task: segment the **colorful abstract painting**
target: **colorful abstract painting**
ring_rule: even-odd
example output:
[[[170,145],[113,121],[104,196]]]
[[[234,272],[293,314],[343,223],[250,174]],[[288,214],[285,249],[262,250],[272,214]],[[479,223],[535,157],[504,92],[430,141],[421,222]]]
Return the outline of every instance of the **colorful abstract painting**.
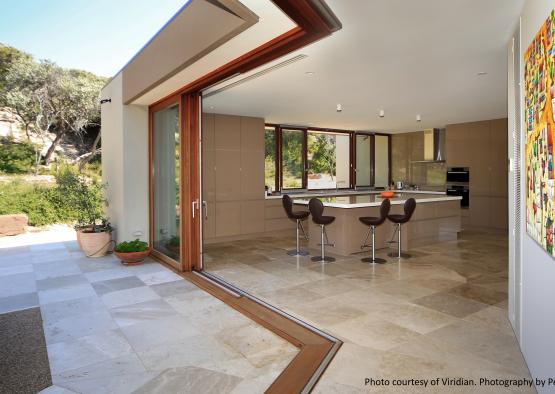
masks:
[[[555,257],[553,245],[554,239],[554,200],[553,137],[555,130],[555,84],[555,10],[553,10],[524,54],[525,105],[526,139],[525,153],[527,190],[526,195],[526,207],[527,229],[528,234],[542,246],[550,255]]]

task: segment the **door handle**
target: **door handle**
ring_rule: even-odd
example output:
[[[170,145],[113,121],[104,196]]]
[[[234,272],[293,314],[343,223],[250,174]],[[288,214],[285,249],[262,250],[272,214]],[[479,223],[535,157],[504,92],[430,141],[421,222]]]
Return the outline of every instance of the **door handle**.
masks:
[[[194,220],[195,216],[195,212],[197,208],[198,209],[199,202],[198,199],[192,202],[192,217]]]
[[[204,209],[205,213],[205,220],[208,220],[208,206],[207,201],[203,200],[202,204],[203,204]]]

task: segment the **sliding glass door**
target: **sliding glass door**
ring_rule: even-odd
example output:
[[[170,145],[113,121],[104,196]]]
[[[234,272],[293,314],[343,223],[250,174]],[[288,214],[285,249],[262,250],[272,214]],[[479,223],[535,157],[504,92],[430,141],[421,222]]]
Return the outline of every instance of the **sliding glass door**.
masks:
[[[181,183],[180,174],[180,148],[179,105],[177,104],[152,113],[152,224],[153,249],[179,263],[181,262],[181,242],[180,187]]]

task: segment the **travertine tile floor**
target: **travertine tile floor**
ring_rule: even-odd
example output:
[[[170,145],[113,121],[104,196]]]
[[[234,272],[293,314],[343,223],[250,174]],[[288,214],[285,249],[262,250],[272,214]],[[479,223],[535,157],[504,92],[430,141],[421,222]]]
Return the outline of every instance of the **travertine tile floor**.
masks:
[[[88,260],[78,249],[72,231],[60,227],[52,231],[0,239],[0,313],[40,306],[54,387],[44,390],[48,393],[76,392],[81,393],[244,393],[263,392],[281,372],[297,353],[296,348],[152,260],[141,266],[124,268],[114,256]]]
[[[343,340],[344,344],[316,387],[315,392],[327,393],[332,392],[389,391],[385,388],[364,386],[364,378],[430,378],[443,377],[486,378],[531,378],[507,317],[507,239],[505,235],[471,232],[464,232],[459,240],[437,244],[412,250],[413,258],[399,261],[386,256],[386,251],[379,251],[379,255],[388,259],[388,264],[374,266],[359,260],[369,253],[337,258],[336,262],[323,265],[311,262],[309,257],[289,257],[284,251],[294,247],[294,237],[267,237],[205,246],[205,266],[206,270],[317,327]],[[457,387],[420,388],[411,386],[390,388],[390,392],[506,392],[512,390],[501,387]],[[517,392],[534,392],[533,388],[513,390]]]

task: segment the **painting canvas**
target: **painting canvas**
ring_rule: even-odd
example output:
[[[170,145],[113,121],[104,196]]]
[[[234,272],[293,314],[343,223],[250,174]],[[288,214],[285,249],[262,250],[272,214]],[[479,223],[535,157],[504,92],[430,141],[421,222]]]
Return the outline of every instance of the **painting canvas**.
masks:
[[[525,148],[526,180],[526,207],[527,233],[547,251],[554,258],[554,189],[553,144],[555,129],[555,85],[555,10],[553,10],[534,38],[524,55],[524,62],[526,143]]]

